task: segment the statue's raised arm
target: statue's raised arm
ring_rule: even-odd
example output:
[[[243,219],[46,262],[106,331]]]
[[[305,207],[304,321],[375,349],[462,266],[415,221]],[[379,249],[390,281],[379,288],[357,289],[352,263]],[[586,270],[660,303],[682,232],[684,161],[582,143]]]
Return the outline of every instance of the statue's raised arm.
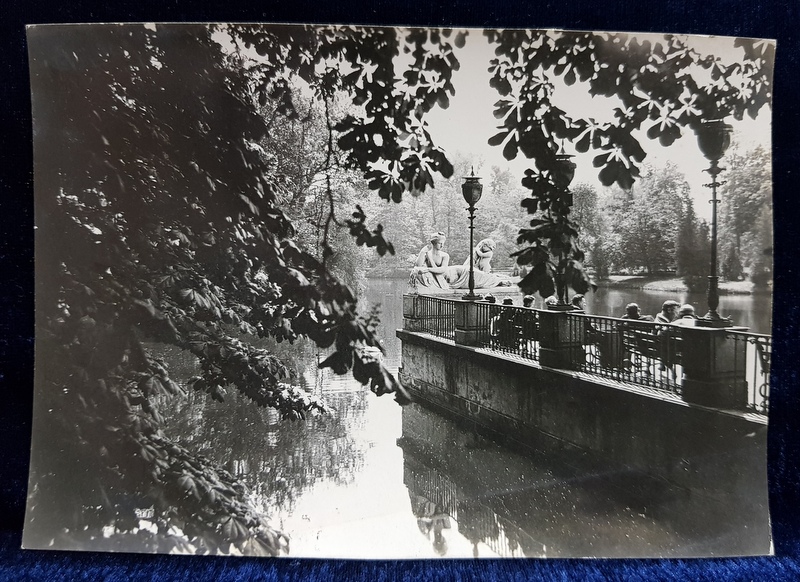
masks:
[[[474,269],[487,273],[491,272],[491,261],[493,257],[495,246],[495,241],[489,238],[480,241],[473,250],[471,257],[465,261],[464,266],[468,267],[470,259],[473,261]]]

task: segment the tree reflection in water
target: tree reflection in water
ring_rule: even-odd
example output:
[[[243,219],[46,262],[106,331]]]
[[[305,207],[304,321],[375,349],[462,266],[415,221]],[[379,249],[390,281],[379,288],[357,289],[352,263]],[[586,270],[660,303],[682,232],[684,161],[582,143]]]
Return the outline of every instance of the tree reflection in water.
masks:
[[[579,455],[578,459],[559,450],[520,454],[475,436],[474,424],[451,421],[416,404],[401,409],[392,403],[369,398],[352,379],[319,372],[316,364],[327,356],[310,346],[299,343],[264,346],[291,362],[296,373],[292,383],[317,396],[321,396],[333,412],[303,421],[279,421],[276,414],[256,407],[230,393],[222,404],[193,393],[166,406],[170,436],[223,464],[243,480],[266,513],[280,522],[297,555],[355,557],[501,556],[505,557],[644,556],[707,555],[737,549],[748,551],[748,533],[766,525],[742,518],[732,527],[729,509],[638,476],[609,469]],[[400,344],[393,331],[402,325],[402,288],[394,281],[371,281],[364,302],[384,305],[383,335],[387,367],[395,370],[400,361]],[[196,360],[154,345],[153,349],[185,380],[196,374]],[[739,546],[722,536],[742,538]]]
[[[367,444],[358,442],[351,436],[363,425],[366,406],[366,394],[357,383],[331,377],[330,370],[319,370],[317,351],[307,344],[297,343],[293,346],[275,348],[289,353],[280,355],[292,361],[297,372],[295,382],[308,391],[322,397],[331,413],[296,421],[280,420],[277,410],[259,408],[236,391],[229,391],[223,403],[215,401],[203,393],[188,391],[186,399],[172,401],[173,406],[165,408],[165,432],[185,446],[223,465],[248,487],[255,503],[268,513],[274,508],[291,511],[297,498],[320,479],[347,486],[362,467]],[[159,345],[152,348],[156,355],[166,360],[179,383],[185,387],[187,380],[198,373],[198,363],[193,356]]]

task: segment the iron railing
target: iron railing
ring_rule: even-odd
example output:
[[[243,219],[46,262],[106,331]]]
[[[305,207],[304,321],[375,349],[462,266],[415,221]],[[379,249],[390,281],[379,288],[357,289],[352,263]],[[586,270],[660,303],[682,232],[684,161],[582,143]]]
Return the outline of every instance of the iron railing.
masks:
[[[725,336],[727,341],[731,341],[739,345],[743,344],[744,350],[736,349],[730,350],[735,354],[742,353],[745,359],[746,377],[748,388],[748,408],[754,412],[766,415],[769,407],[772,336],[731,330],[726,332]]]
[[[669,393],[680,394],[683,374],[681,363],[681,329],[674,326],[658,324],[651,322],[589,315],[576,313],[567,315],[568,324],[580,328],[579,336],[582,340],[584,357],[574,362],[575,368],[588,373],[620,381],[633,383]]]
[[[475,303],[476,315],[473,331],[478,346],[525,359],[539,361],[540,355],[544,333],[559,333],[571,345],[564,352],[568,358],[565,367],[592,375],[645,387],[661,392],[680,395],[683,377],[682,352],[684,327],[673,325],[592,315],[581,312],[567,312],[565,327],[556,331],[542,326],[542,310],[480,301]],[[768,410],[770,386],[771,336],[736,330],[725,330],[725,341],[730,343],[726,352],[736,361],[726,363],[738,369],[744,365],[748,394],[746,409],[752,412],[766,414]],[[412,329],[452,340],[455,336],[455,308],[459,300],[418,295],[415,322]]]
[[[478,336],[479,345],[498,351],[519,356],[526,359],[539,360],[539,311],[523,307],[486,303],[478,303],[478,324],[487,332]]]
[[[455,331],[455,309],[456,301],[451,299],[420,295],[415,298],[416,303],[413,330],[426,333],[447,339],[454,339]]]

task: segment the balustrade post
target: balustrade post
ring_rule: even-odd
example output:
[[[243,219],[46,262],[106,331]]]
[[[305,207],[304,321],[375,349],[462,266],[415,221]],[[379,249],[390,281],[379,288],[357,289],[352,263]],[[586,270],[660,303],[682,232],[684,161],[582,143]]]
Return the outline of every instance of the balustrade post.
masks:
[[[729,327],[724,329],[703,327],[682,327],[681,355],[683,371],[682,394],[684,401],[717,408],[746,409],[748,402],[748,388],[746,378],[746,352],[747,343],[744,338],[738,339],[730,335],[730,331],[747,331],[746,327]]]
[[[422,307],[422,299],[417,293],[407,293],[403,295],[403,329],[409,331],[421,331],[421,322],[423,318]]]
[[[574,309],[566,310],[550,309],[539,311],[539,360],[542,366],[566,369],[574,369],[579,367],[585,360],[583,341],[585,333],[585,323],[583,319],[578,317],[570,317],[570,314],[583,313]]]
[[[482,341],[488,337],[489,333],[489,321],[487,316],[489,304],[472,301],[457,301],[455,307],[455,343],[460,345],[475,346],[480,345]]]

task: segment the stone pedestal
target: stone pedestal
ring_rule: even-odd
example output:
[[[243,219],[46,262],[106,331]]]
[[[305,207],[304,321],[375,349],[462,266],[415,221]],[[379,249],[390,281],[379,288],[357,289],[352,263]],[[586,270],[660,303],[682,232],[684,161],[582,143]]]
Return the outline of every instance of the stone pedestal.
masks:
[[[418,310],[418,304],[419,294],[407,294],[409,293],[403,295],[403,329],[410,331],[419,331],[419,324],[420,314]]]
[[[420,295],[407,293],[403,295],[403,318],[415,318],[417,315],[416,307],[419,296]]]
[[[583,340],[585,333],[585,322],[581,318],[569,317],[567,313],[580,313],[576,310],[548,310],[539,312],[539,360],[541,365],[554,368],[570,369],[576,368],[584,362],[585,356],[583,345]]]
[[[737,340],[727,336],[727,331],[747,331],[742,327],[730,327],[721,329],[698,327],[687,327],[682,330],[682,364],[684,374],[682,388],[682,394],[685,401],[718,408],[741,409],[746,408],[748,399],[748,388],[746,380],[746,342],[742,339]]]
[[[455,306],[455,344],[474,346],[478,345],[483,341],[488,338],[489,332],[489,326],[488,309],[490,304],[484,303],[478,303],[471,301],[459,301]]]

